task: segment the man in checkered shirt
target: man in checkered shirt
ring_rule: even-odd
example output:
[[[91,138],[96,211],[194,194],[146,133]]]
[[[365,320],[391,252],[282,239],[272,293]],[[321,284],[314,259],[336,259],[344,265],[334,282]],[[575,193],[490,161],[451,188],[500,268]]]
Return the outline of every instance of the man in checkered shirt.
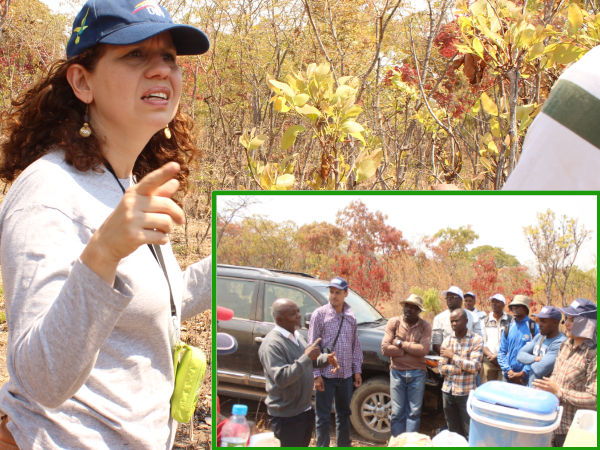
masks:
[[[337,447],[346,447],[351,445],[350,434],[350,403],[354,386],[358,387],[362,384],[361,369],[363,359],[362,350],[358,339],[357,322],[350,306],[344,301],[348,294],[348,282],[342,278],[336,277],[329,282],[329,303],[316,309],[311,316],[309,331],[309,342],[311,344],[321,337],[321,348],[326,352],[334,351],[340,368],[333,373],[331,366],[313,371],[316,394],[316,447],[329,447],[331,408],[335,398],[336,432]]]
[[[467,323],[468,319],[466,311],[461,308],[453,310],[450,316],[450,322],[454,334],[445,338],[441,347],[440,354],[443,358],[440,362],[441,367],[440,372],[445,377],[442,389],[443,407],[446,420],[449,431],[458,433],[468,439],[470,419],[466,407],[469,391],[476,389],[476,378],[482,363],[483,349],[483,338],[467,329]]]

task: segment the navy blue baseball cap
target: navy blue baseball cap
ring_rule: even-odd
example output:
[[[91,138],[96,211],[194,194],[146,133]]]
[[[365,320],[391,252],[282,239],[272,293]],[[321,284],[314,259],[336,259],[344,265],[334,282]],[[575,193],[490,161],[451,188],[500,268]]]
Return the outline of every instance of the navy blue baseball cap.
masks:
[[[560,321],[562,318],[562,314],[560,309],[556,307],[551,305],[547,305],[542,308],[539,313],[535,314],[532,314],[533,317],[542,318],[546,318],[558,320]]]
[[[166,31],[170,32],[178,55],[191,55],[205,53],[209,48],[209,41],[204,32],[192,26],[175,24],[166,9],[158,4],[156,0],[88,0],[75,18],[71,35],[66,48],[67,58],[73,57],[98,44],[129,45],[143,41]]]
[[[346,280],[340,277],[336,277],[332,279],[331,279],[328,285],[328,287],[333,287],[339,289],[344,290],[348,289],[348,284]]]

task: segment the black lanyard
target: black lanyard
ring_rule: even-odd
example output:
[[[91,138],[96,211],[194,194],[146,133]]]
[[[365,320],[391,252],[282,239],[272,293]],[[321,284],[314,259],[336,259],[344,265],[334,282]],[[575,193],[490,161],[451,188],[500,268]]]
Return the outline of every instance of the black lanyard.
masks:
[[[177,317],[176,310],[173,298],[171,286],[160,246],[155,244],[147,244],[152,254],[156,260],[159,264],[163,272],[167,282],[169,289],[171,312],[172,317]],[[104,164],[108,170],[113,176],[117,182],[123,193],[125,193],[125,189],[118,178],[111,165],[106,161]]]

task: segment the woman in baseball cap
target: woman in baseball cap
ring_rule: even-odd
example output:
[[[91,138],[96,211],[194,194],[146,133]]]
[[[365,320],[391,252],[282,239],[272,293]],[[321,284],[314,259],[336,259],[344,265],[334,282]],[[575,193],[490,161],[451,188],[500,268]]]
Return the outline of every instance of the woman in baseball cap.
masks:
[[[565,308],[561,308],[562,313],[566,316],[565,324],[567,339],[562,345],[556,360],[552,376],[532,381],[534,387],[554,393],[559,399],[563,408],[563,413],[559,427],[554,432],[552,446],[562,447],[576,412],[579,409],[597,409],[597,346],[596,341],[597,305],[588,299],[578,298]]]
[[[180,322],[210,307],[211,281],[210,259],[192,265],[182,274],[169,243],[169,232],[184,221],[184,213],[172,198],[186,181],[190,159],[197,153],[190,131],[191,120],[178,109],[183,85],[177,55],[203,54],[210,46],[205,33],[191,26],[175,24],[162,6],[151,0],[89,0],[75,18],[66,48],[66,59],[55,62],[44,77],[13,103],[14,107],[3,115],[3,140],[0,146],[0,177],[12,185],[0,210],[0,258],[10,332],[7,365],[11,380],[0,390],[0,448],[7,442],[22,448],[172,448],[176,429],[169,412],[174,383],[172,344],[178,340]]]

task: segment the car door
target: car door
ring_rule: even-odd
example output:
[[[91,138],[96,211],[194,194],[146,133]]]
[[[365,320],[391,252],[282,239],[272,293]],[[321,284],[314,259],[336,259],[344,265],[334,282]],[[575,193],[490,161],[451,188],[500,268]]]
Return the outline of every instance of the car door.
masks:
[[[255,359],[251,372],[251,384],[257,385],[261,382],[264,386],[264,374],[262,366],[258,358],[258,348],[264,337],[275,325],[271,312],[271,308],[276,299],[282,298],[286,298],[295,302],[299,307],[302,318],[306,313],[314,311],[321,304],[307,291],[298,287],[265,281],[261,291],[263,291],[257,304],[257,317],[263,319],[255,323],[253,334],[253,339],[255,342],[256,348],[254,352]],[[307,333],[306,327],[299,331],[306,337]]]
[[[238,342],[238,350],[230,355],[222,355],[217,357],[217,369],[219,381],[228,382],[233,382],[237,384],[249,384],[250,370],[256,357],[256,347],[253,340],[254,319],[259,286],[259,281],[230,277],[218,276],[216,289],[217,305],[229,308],[234,311],[233,319],[226,321],[219,321],[217,329],[220,332],[226,332],[233,336]]]

